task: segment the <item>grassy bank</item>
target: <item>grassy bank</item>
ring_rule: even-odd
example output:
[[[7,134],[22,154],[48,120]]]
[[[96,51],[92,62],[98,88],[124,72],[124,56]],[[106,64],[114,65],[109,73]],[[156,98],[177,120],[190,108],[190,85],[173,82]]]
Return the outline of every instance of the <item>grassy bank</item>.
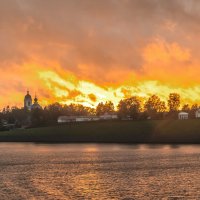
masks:
[[[82,142],[109,143],[200,143],[200,120],[157,120],[153,121],[123,121],[101,122],[96,122],[78,123],[62,125],[51,127],[36,128],[32,129],[20,130],[21,129],[4,132],[0,132],[0,142],[33,142],[58,143],[73,142],[77,143]]]

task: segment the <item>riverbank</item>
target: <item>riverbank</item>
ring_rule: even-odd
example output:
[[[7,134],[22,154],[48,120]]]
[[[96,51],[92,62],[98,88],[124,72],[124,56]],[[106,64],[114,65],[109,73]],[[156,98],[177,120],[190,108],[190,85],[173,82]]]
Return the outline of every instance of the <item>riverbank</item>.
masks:
[[[94,122],[76,123],[63,125],[59,125],[51,127],[47,127],[27,129],[18,129],[10,131],[0,132],[0,142],[27,142],[50,143],[156,143],[163,144],[167,143],[178,144],[200,144],[200,120],[149,120],[147,121],[126,121]]]

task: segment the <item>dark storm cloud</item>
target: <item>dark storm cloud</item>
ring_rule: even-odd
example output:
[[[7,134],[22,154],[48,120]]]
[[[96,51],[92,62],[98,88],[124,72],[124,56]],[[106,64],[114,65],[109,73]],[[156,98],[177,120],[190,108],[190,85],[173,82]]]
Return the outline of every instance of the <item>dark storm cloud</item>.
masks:
[[[196,44],[188,44],[186,40],[180,40],[179,35],[183,36],[190,35],[194,38],[199,32],[199,24],[200,20],[199,16],[200,2],[196,0],[191,1],[177,0],[96,0],[34,0],[0,0],[0,58],[1,66],[8,67],[13,64],[20,64],[27,61],[35,60],[44,64],[52,61],[57,61],[62,67],[79,75],[83,75],[93,79],[103,79],[98,75],[114,70],[121,69],[133,71],[138,73],[142,67],[143,63],[141,52],[145,45],[155,37],[161,37],[170,42],[174,41],[181,44],[196,48]],[[171,34],[161,28],[167,20],[176,24],[180,32]]]

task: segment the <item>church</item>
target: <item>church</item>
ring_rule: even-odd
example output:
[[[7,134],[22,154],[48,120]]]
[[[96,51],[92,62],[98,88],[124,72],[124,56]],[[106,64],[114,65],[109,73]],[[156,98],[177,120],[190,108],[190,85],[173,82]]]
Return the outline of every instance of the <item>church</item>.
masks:
[[[43,108],[39,105],[37,96],[35,94],[34,103],[32,103],[32,98],[28,90],[27,93],[24,98],[24,109],[26,109],[30,111],[34,109],[41,109]]]

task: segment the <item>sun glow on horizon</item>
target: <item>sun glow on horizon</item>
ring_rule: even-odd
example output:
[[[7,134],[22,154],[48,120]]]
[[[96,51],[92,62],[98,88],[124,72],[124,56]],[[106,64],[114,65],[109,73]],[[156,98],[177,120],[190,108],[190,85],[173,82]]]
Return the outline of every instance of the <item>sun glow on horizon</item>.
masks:
[[[181,103],[182,105],[187,103],[192,104],[200,102],[200,85],[195,86],[191,87],[180,87],[170,86],[170,84],[164,84],[154,80],[152,81],[148,80],[144,81],[138,81],[133,85],[122,85],[117,87],[103,86],[87,81],[81,80],[75,80],[75,82],[68,80],[66,80],[59,76],[56,72],[50,71],[42,71],[38,73],[41,80],[42,80],[48,89],[52,94],[55,100],[57,99],[59,103],[64,104],[76,103],[91,107],[95,107],[101,102],[112,101],[116,107],[121,99],[128,98],[132,96],[139,96],[145,100],[149,97],[154,94],[158,95],[159,97],[167,103],[167,101],[169,94],[175,92],[181,95]]]

